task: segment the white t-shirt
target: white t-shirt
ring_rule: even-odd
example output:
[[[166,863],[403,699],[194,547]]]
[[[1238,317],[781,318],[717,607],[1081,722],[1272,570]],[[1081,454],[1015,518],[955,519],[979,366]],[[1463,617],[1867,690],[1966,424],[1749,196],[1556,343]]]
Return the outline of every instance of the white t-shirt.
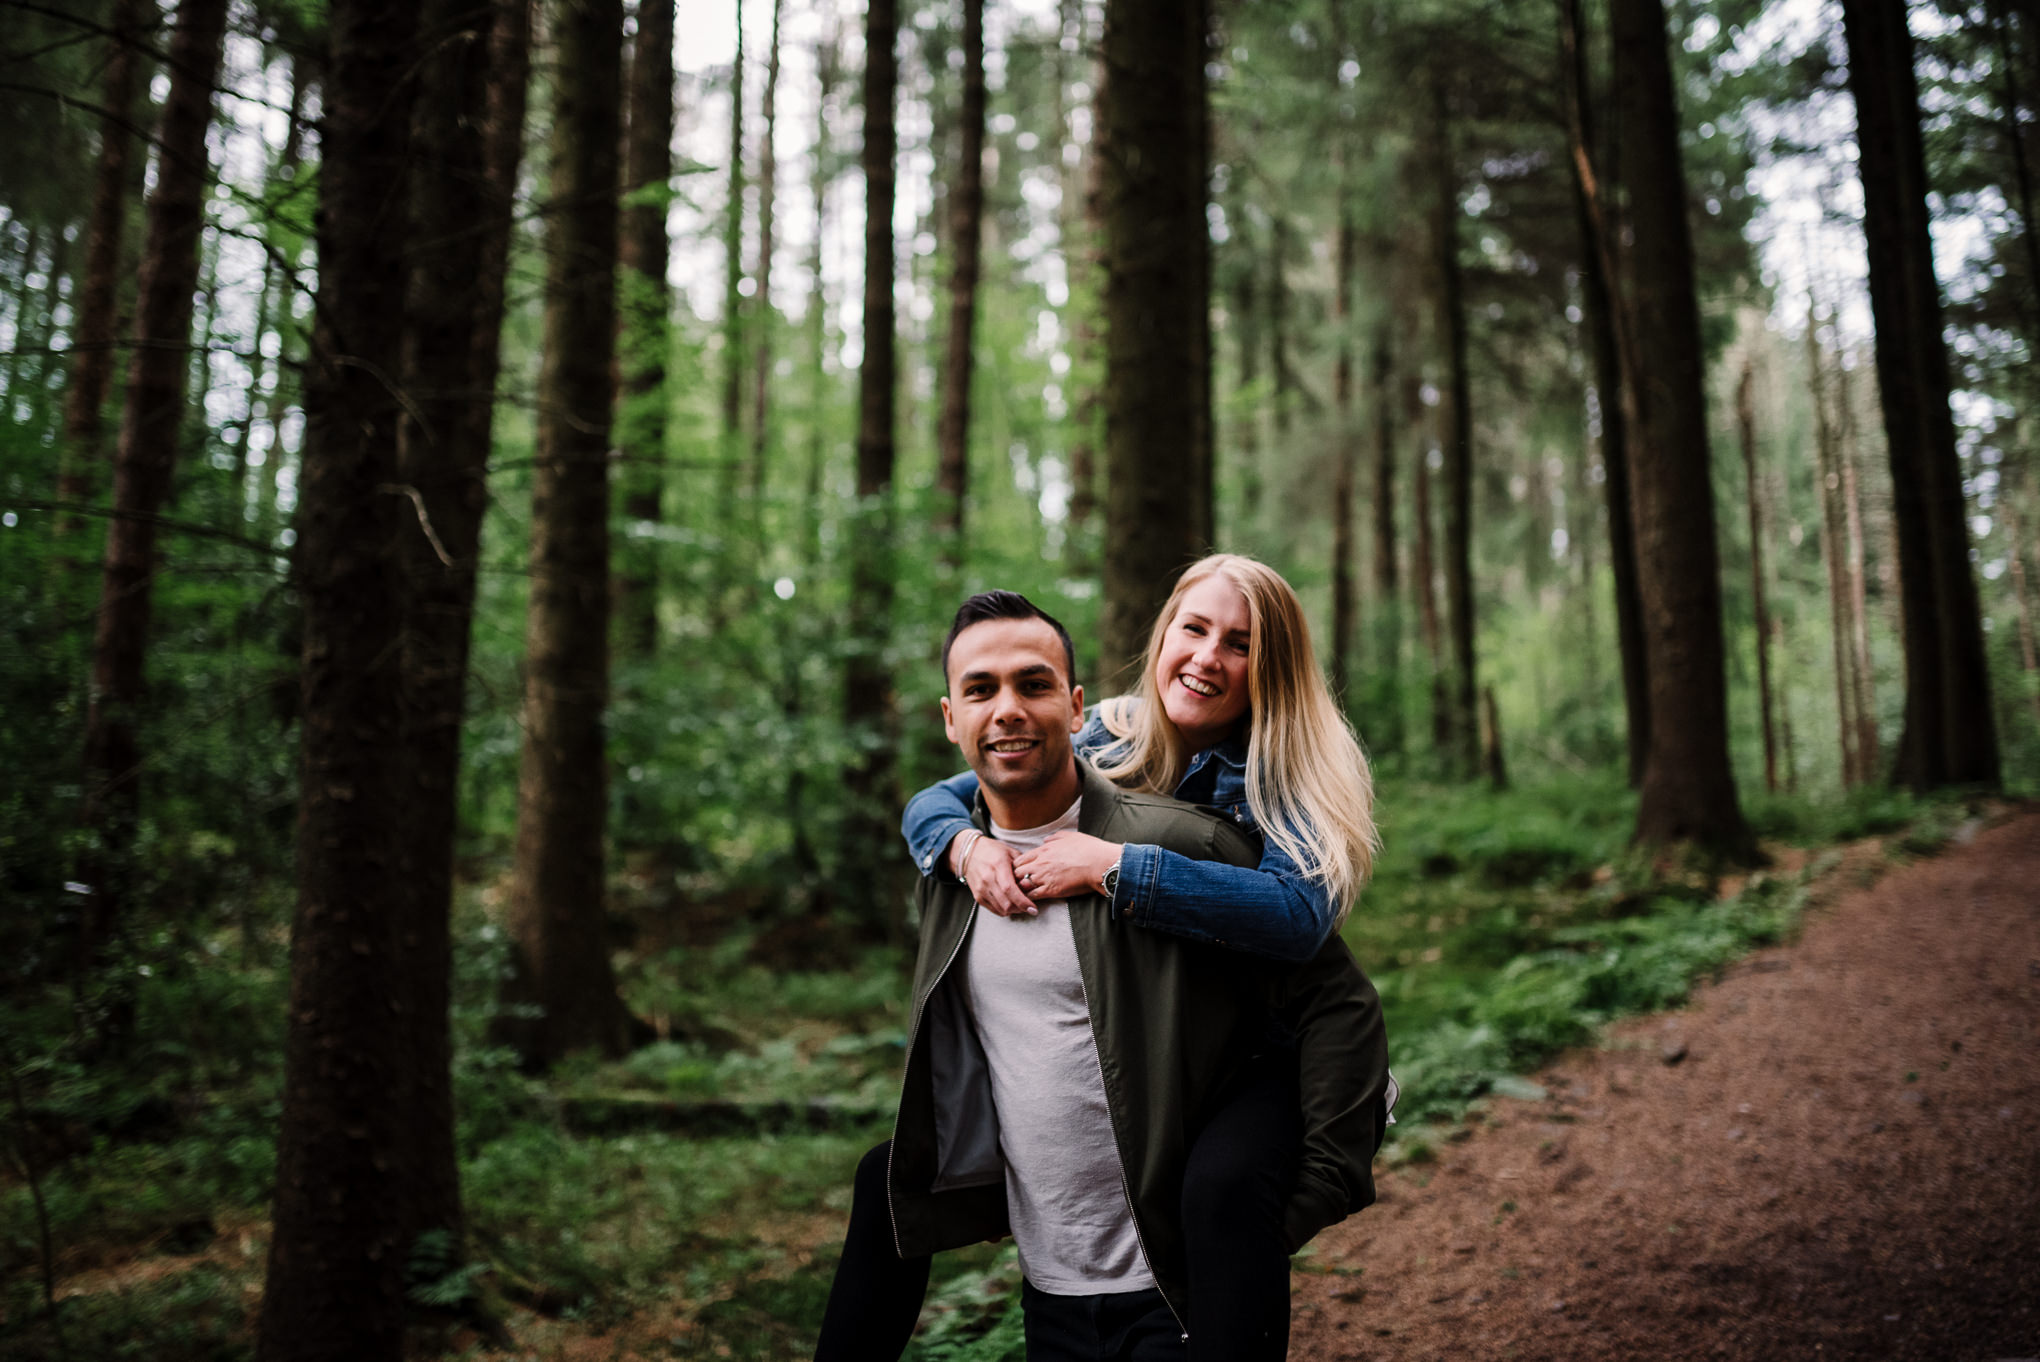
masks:
[[[1129,1292],[1155,1285],[1137,1237],[1117,1149],[1066,900],[1041,901],[1038,916],[1002,918],[980,907],[967,952],[968,1000],[988,1060],[1005,1164],[1009,1214],[1023,1272],[1036,1289],[1055,1295],[1090,1295]],[[1079,806],[1074,803],[1060,819],[1042,827],[1015,831],[993,825],[992,835],[1017,851],[1039,846],[1050,834],[1077,826]]]

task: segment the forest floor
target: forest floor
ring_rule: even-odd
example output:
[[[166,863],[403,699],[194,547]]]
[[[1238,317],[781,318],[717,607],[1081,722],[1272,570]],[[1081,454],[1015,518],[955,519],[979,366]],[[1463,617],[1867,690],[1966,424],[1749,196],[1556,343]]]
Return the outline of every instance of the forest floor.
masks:
[[[1291,1358],[1327,1362],[1433,1359],[2040,1359],[2040,807],[1990,801],[1937,804],[1881,821],[1878,836],[1816,828],[1801,847],[1772,841],[1769,871],[1681,898],[1570,826],[1540,827],[1517,805],[1432,799],[1377,884],[1376,913],[1348,929],[1404,1023],[1405,1121],[1378,1163],[1381,1203],[1324,1235],[1296,1261]],[[848,1206],[848,1170],[884,1124],[759,1136],[575,1135],[560,1124],[557,1094],[791,1096],[821,1091],[882,1108],[897,1085],[899,970],[883,962],[812,976],[745,963],[687,982],[698,953],[675,947],[670,988],[749,1040],[649,1047],[626,1062],[550,1081],[535,1115],[531,1084],[469,1059],[476,1134],[464,1173],[473,1227],[491,1263],[483,1282],[514,1344],[495,1351],[459,1318],[415,1332],[412,1355],[526,1362],[640,1362],[679,1357],[788,1362],[808,1356]],[[266,1246],[266,1117],[242,1095],[244,1113],[159,1144],[110,1144],[51,1185],[63,1233],[55,1284],[73,1323],[71,1357],[236,1359],[248,1356]],[[945,1257],[914,1358],[1016,1362],[1012,1255],[987,1247]],[[1644,997],[1686,1002],[1610,1025],[1588,1044],[1560,1051],[1585,1016],[1663,1006]],[[38,1329],[13,1330],[0,1302],[0,1359],[52,1357]],[[1520,1053],[1556,1055],[1525,1078],[1514,1076]],[[238,1159],[253,1171],[215,1184],[208,1175]]]
[[[1447,1358],[1546,1359],[2027,1359],[2040,1351],[2040,813],[2028,810],[1860,890],[1834,896],[1809,913],[1795,941],[1755,953],[1696,991],[1683,1009],[1614,1025],[1597,1048],[1569,1051],[1536,1075],[1544,1100],[1493,1099],[1435,1149],[1435,1158],[1385,1173],[1379,1204],[1324,1235],[1297,1278],[1291,1357],[1333,1362]]]

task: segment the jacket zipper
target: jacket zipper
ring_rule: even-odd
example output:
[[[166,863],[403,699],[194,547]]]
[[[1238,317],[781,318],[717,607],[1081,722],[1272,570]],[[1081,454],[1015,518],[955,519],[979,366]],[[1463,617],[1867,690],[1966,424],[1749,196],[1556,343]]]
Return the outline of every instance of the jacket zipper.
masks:
[[[1152,1258],[1147,1249],[1138,1211],[1132,1195],[1125,1171],[1126,1161],[1124,1151],[1120,1144],[1119,1118],[1112,1102],[1110,1088],[1106,1086],[1106,1105],[1113,1132],[1118,1175],[1129,1218],[1135,1231],[1136,1242],[1149,1275],[1178,1326],[1181,1340],[1187,1342],[1189,1335],[1184,1320],[1166,1291],[1161,1290],[1160,1280],[1153,1267]],[[1101,1085],[1105,1083],[1101,1056],[1099,1051],[1098,1030],[1094,1020],[1091,1027],[1094,1057],[1099,1066]],[[1082,969],[1083,951],[1079,945],[1079,984],[1084,991],[1086,1011],[1089,1015],[1088,984],[1084,982]]]
[[[1131,1195],[1124,1168],[1123,1155],[1120,1160],[1119,1179],[1131,1222],[1135,1230],[1136,1241],[1151,1278],[1155,1280],[1157,1290],[1178,1325],[1181,1341],[1187,1342],[1189,1336],[1185,1322],[1167,1293],[1160,1288],[1160,1281],[1154,1271],[1151,1258],[1146,1247],[1138,1212]]]
[[[973,931],[978,906],[973,902],[963,931],[956,944],[931,983],[907,1040],[907,1056],[903,1067],[902,1090],[904,1094],[927,1004],[939,988]],[[888,1218],[892,1227],[896,1253],[902,1260],[906,1257],[901,1243],[892,1196],[893,1158],[899,1134],[900,1111],[896,1110],[893,1138],[888,1144],[886,1191]]]

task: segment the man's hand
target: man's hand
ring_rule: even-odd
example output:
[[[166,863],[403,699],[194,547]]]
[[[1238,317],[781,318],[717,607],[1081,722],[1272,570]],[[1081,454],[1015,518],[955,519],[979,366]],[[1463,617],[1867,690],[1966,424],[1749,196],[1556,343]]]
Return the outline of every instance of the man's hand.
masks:
[[[1123,845],[1074,831],[1062,831],[1049,836],[1042,845],[1015,858],[1012,863],[1019,887],[1038,899],[1065,899],[1088,893],[1101,892],[1103,875],[1120,860]]]
[[[951,841],[948,854],[951,871],[966,881],[976,903],[999,916],[1034,915],[1039,911],[1034,902],[1016,880],[1014,872],[1014,852],[991,836],[960,834]],[[964,852],[968,852],[968,864],[959,869],[958,862]]]

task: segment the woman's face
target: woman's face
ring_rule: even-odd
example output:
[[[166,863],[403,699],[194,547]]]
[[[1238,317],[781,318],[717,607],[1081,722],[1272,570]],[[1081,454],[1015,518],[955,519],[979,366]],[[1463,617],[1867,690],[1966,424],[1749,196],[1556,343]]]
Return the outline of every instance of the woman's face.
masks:
[[[1154,681],[1165,712],[1193,752],[1224,739],[1245,715],[1249,701],[1248,666],[1251,620],[1245,595],[1221,575],[1213,574],[1194,585],[1181,596],[1156,653]]]

